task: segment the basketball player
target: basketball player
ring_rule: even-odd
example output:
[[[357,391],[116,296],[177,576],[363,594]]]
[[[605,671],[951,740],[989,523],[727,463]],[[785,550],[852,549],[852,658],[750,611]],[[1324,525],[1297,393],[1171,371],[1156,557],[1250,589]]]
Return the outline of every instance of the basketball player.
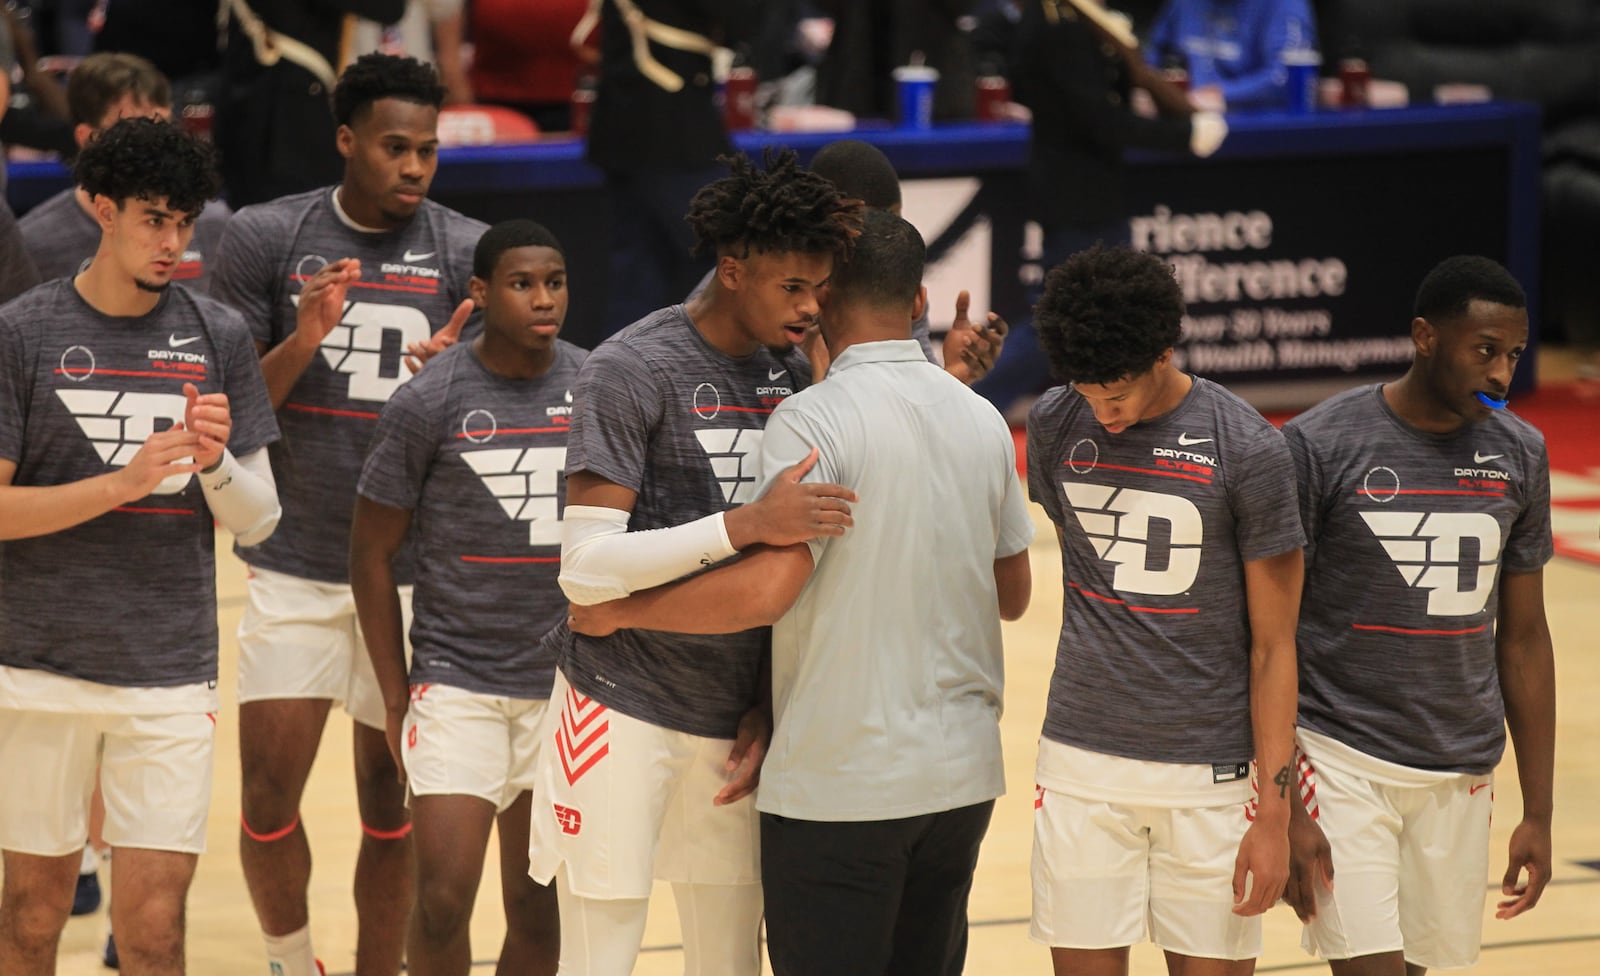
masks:
[[[184,903],[205,837],[217,704],[217,648],[213,519],[248,548],[272,533],[280,511],[264,449],[278,434],[245,324],[236,312],[182,287],[169,287],[203,206],[220,188],[210,147],[166,123],[130,118],[111,127],[84,147],[73,174],[92,202],[102,239],[90,266],[77,277],[47,282],[0,308],[0,581],[0,767],[17,779],[0,797],[4,887],[0,895],[0,971],[10,976],[54,974],[58,942],[72,902],[97,768],[106,806],[105,838],[116,852],[111,904],[123,971],[131,976],[184,973]]]
[[[554,643],[540,640],[564,619],[568,603],[559,590],[559,497],[573,390],[585,352],[556,338],[569,305],[564,251],[547,229],[530,221],[516,219],[492,227],[476,246],[471,293],[484,312],[480,336],[443,352],[385,405],[362,475],[352,533],[352,588],[386,709],[389,748],[407,772],[417,860],[417,896],[408,939],[408,972],[466,976],[472,964],[468,929],[491,827],[498,824],[507,931],[497,967],[500,974],[555,974],[559,945],[555,891],[528,878],[529,794],[555,667]],[[398,588],[391,568],[410,535],[418,563],[409,690]]]
[[[701,634],[772,625],[775,730],[758,797],[768,947],[775,973],[960,973],[967,944],[967,899],[980,844],[1003,783],[999,728],[1003,675],[999,620],[1021,616],[1032,588],[1027,549],[1034,530],[1017,477],[1012,432],[992,406],[927,363],[910,329],[926,302],[921,285],[925,247],[915,228],[890,212],[869,211],[849,262],[836,269],[821,329],[833,358],[827,381],[788,398],[773,413],[762,440],[762,469],[775,472],[823,446],[813,477],[831,477],[860,489],[859,524],[845,537],[759,551],[707,573],[611,603],[573,609],[575,629],[604,634],[620,626]],[[906,526],[938,523],[940,531],[908,532]],[[948,499],[962,498],[965,509],[954,518]]]
[[[1044,394],[1028,417],[1029,491],[1058,527],[1064,571],[1063,620],[1036,773],[1032,938],[1050,946],[1057,975],[1127,973],[1129,946],[1146,936],[1166,952],[1169,971],[1186,976],[1250,974],[1260,950],[1260,916],[1278,899],[1287,878],[1289,801],[1295,713],[1295,622],[1302,582],[1301,536],[1290,457],[1279,432],[1235,395],[1172,364],[1185,307],[1171,268],[1156,257],[1127,249],[1095,246],[1051,270],[1036,315],[1040,343],[1062,385]],[[1259,791],[1253,789],[1252,760],[1259,766]]]
[[[859,203],[843,201],[830,182],[803,170],[789,152],[760,167],[741,157],[731,160],[731,174],[705,186],[687,214],[701,251],[715,252],[718,276],[697,300],[655,312],[601,344],[587,359],[577,386],[567,459],[561,586],[577,605],[605,602],[685,575],[758,543],[785,545],[847,530],[852,494],[836,485],[798,483],[815,458],[772,478],[773,488],[757,499],[762,428],[773,408],[809,380],[810,366],[794,347],[813,331],[820,292],[860,227]],[[691,636],[627,630],[601,639],[566,634],[551,700],[560,711],[553,740],[541,752],[533,802],[532,875],[544,884],[556,880],[560,900],[562,972],[590,976],[630,973],[640,948],[653,878],[672,882],[682,922],[687,974],[738,976],[759,971],[757,825],[751,794],[770,730],[770,709],[761,707],[768,634],[760,629],[722,636]]]
[[[87,56],[72,70],[67,83],[67,100],[74,127],[74,136],[80,149],[94,136],[122,118],[140,116],[171,120],[171,87],[165,76],[147,60],[134,54],[103,52]],[[80,186],[63,190],[30,211],[18,222],[26,245],[44,281],[77,274],[96,252],[101,236],[90,199]],[[212,201],[198,216],[194,235],[173,273],[173,279],[206,291],[223,231],[231,212],[222,201]]]
[[[1306,536],[1306,599],[1299,622],[1301,772],[1315,801],[1295,806],[1294,875],[1286,896],[1307,923],[1304,943],[1339,976],[1420,976],[1426,969],[1470,967],[1478,959],[1495,767],[1503,753],[1509,724],[1523,800],[1522,819],[1512,834],[1496,917],[1510,919],[1534,908],[1551,876],[1551,825],[1555,708],[1553,654],[1543,603],[1543,566],[1553,556],[1548,459],[1542,434],[1504,408],[1513,374],[1529,338],[1524,291],[1505,269],[1488,258],[1459,256],[1440,262],[1419,285],[1411,328],[1414,362],[1399,381],[1350,390],[1295,418],[1284,429],[1298,472]]]
[[[315,976],[307,900],[311,853],[298,808],[331,704],[341,700],[355,721],[356,786],[363,834],[354,887],[358,921],[357,972],[364,976],[390,976],[399,970],[411,888],[409,826],[397,770],[386,744],[384,703],[363,647],[349,582],[349,530],[360,464],[382,404],[412,375],[400,365],[400,350],[457,314],[467,314],[471,252],[485,226],[425,199],[437,165],[437,116],[444,93],[431,67],[409,59],[378,54],[363,56],[347,69],[333,94],[345,174],[341,184],[242,209],[229,223],[214,291],[243,312],[263,353],[261,365],[285,435],[273,458],[284,502],[284,521],[272,542],[244,556],[252,569],[240,632],[241,860],[272,963],[287,976]],[[412,568],[408,557],[394,571],[408,595]]]

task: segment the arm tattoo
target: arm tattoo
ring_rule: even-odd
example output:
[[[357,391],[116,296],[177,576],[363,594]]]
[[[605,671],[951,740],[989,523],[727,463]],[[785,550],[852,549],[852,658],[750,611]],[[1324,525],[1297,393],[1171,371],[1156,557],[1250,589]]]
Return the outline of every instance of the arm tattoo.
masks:
[[[1287,790],[1290,783],[1290,771],[1287,765],[1279,770],[1273,777],[1273,783],[1279,787],[1279,792],[1280,798],[1285,798],[1287,794]]]

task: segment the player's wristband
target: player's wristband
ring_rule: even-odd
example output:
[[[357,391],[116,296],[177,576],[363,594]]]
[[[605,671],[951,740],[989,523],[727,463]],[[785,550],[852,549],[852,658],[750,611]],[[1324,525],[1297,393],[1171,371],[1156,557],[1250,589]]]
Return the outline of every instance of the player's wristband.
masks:
[[[559,583],[566,597],[578,606],[620,600],[633,592],[659,586],[731,557],[737,552],[728,539],[722,512],[671,528],[628,532],[629,512],[594,506],[567,506],[562,517],[563,543]]]

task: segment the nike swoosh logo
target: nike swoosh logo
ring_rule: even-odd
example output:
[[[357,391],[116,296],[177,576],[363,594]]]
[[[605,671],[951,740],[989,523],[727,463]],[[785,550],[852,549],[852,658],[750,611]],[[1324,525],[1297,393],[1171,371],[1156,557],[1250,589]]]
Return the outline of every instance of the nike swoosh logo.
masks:
[[[1474,462],[1479,464],[1503,458],[1503,454],[1482,455],[1476,452],[1474,454]]]
[[[1471,786],[1469,789],[1469,796],[1474,795],[1481,790],[1489,786],[1489,783],[1481,783]]]
[[[769,370],[768,375],[769,381],[774,381],[786,374],[787,370],[780,369],[778,370]]]
[[[432,256],[437,252],[433,251],[421,253],[416,253],[406,250],[404,253],[403,260],[408,263],[423,260]]]
[[[1211,442],[1214,438],[1193,438],[1183,432],[1177,439],[1180,446],[1191,446]]]
[[[189,344],[199,340],[201,336],[196,336],[180,339],[173,334],[169,334],[169,346],[173,348],[178,348]]]

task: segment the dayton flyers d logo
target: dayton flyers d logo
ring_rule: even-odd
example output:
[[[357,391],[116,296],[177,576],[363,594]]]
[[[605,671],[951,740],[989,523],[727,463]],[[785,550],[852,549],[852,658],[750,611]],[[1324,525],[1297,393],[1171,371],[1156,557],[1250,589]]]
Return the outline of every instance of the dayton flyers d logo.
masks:
[[[1386,511],[1359,513],[1396,566],[1407,586],[1429,591],[1427,614],[1434,616],[1471,616],[1483,611],[1495,580],[1501,546],[1500,525],[1487,513],[1435,513]],[[1463,550],[1463,541],[1469,541],[1477,558],[1469,560]],[[1471,586],[1462,588],[1464,567],[1471,579]]]
[[[1174,595],[1186,592],[1193,585],[1200,567],[1203,520],[1194,503],[1180,496],[1093,484],[1062,482],[1068,503],[1098,556],[1116,566],[1112,585],[1119,591],[1147,595]],[[1170,542],[1164,553],[1151,554],[1152,521],[1167,522]]]
[[[726,501],[732,505],[753,501],[755,487],[760,479],[759,453],[763,434],[762,430],[742,428],[710,428],[696,430],[695,434],[710,461],[713,473],[722,489]]]
[[[409,306],[352,301],[347,303],[341,322],[322,340],[320,351],[331,370],[349,375],[347,395],[350,399],[386,402],[397,388],[409,379],[411,374],[402,363],[404,350],[410,343],[426,341],[432,333],[426,314]],[[291,300],[298,307],[300,296],[294,295]],[[394,338],[386,344],[386,338],[392,333]]]
[[[529,522],[529,544],[533,546],[555,546],[562,542],[557,498],[558,476],[565,468],[566,448],[492,449],[464,452],[461,456],[479,476],[510,518]]]

